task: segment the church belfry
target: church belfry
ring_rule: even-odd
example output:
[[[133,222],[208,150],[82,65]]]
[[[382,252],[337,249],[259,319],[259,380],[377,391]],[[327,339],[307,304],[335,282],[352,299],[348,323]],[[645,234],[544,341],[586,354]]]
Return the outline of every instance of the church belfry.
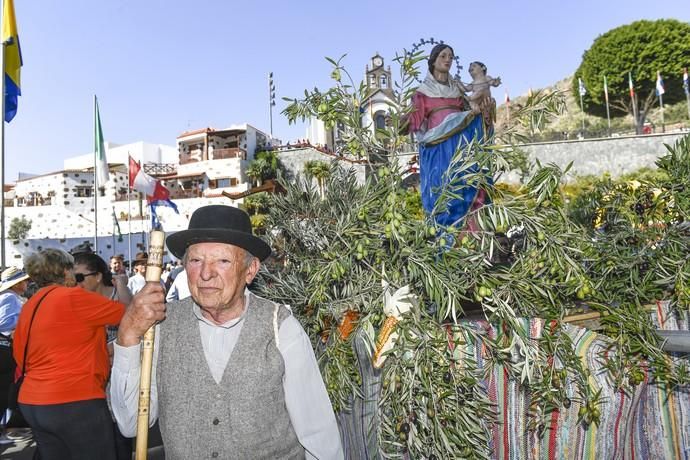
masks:
[[[381,57],[378,52],[371,58],[371,62],[366,67],[366,81],[369,88],[374,92],[379,90],[385,93],[388,97],[393,98],[391,74],[390,66],[384,69],[384,61],[382,55]]]

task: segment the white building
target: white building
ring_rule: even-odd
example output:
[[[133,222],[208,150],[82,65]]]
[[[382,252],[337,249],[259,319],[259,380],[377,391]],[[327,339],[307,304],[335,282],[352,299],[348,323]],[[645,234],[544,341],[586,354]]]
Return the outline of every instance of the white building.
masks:
[[[128,193],[128,156],[132,157],[141,164],[145,172],[161,180],[171,193],[171,198],[178,207],[179,214],[166,207],[158,207],[157,213],[166,232],[186,229],[190,215],[198,207],[209,204],[225,204],[238,205],[241,200],[236,201],[223,196],[222,192],[236,193],[247,190],[249,184],[243,171],[257,152],[280,142],[248,124],[243,124],[220,130],[209,128],[184,133],[177,138],[177,147],[139,142],[122,145],[106,143],[106,155],[111,177],[105,185],[104,193],[94,197],[93,154],[82,155],[64,160],[64,170],[35,176],[22,176],[13,187],[6,187],[5,198],[5,256],[7,265],[22,266],[24,255],[44,247],[59,247],[68,250],[81,243],[94,240],[94,232],[98,235],[98,252],[105,260],[114,254],[124,254],[125,258],[146,247],[146,236],[150,228],[150,216],[145,199],[135,192]],[[25,239],[11,241],[8,234],[13,219],[25,219],[31,222],[31,227]]]

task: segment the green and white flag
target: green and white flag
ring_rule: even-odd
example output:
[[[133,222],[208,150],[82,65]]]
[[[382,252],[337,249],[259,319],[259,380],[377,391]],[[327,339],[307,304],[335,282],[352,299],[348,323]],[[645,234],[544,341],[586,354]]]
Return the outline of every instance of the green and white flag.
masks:
[[[98,103],[96,96],[94,96],[95,111],[94,140],[95,164],[95,171],[96,187],[99,188],[104,187],[109,180],[109,172],[105,149],[100,117]]]

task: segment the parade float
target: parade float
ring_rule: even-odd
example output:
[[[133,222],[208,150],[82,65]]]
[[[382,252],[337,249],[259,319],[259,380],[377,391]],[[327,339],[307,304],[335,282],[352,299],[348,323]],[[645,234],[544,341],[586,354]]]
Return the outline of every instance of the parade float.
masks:
[[[292,100],[285,112],[290,120],[316,116],[328,126],[342,128],[338,155],[367,160],[368,174],[363,184],[335,161],[317,183],[309,174],[283,181],[285,193],[272,196],[264,231],[277,255],[258,284],[267,297],[289,304],[311,337],[340,426],[347,458],[470,458],[684,458],[690,439],[688,386],[690,370],[682,353],[690,303],[690,188],[690,141],[687,137],[670,147],[653,174],[635,179],[598,178],[577,189],[564,184],[565,171],[551,164],[525,168],[525,158],[518,147],[521,131],[538,132],[550,117],[563,109],[563,93],[536,91],[503,122],[491,123],[492,111],[474,110],[486,129],[483,137],[462,140],[453,154],[431,210],[423,204],[417,187],[406,187],[407,164],[397,160],[411,142],[404,129],[427,56],[418,45],[396,58],[401,71],[385,126],[373,131],[360,123],[369,88],[352,80],[340,60],[333,60],[333,88],[305,92],[304,98]],[[487,198],[469,209],[451,226],[436,219],[471,187]],[[521,167],[524,179],[519,185],[505,185],[502,176]]]

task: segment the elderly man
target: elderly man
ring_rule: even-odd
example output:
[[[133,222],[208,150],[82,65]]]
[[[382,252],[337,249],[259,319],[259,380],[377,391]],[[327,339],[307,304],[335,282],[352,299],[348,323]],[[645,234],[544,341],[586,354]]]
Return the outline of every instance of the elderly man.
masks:
[[[200,208],[193,213],[188,229],[167,237],[167,247],[173,255],[182,259],[187,275],[191,297],[168,304],[167,311],[159,305],[136,304],[128,310],[120,323],[110,388],[114,413],[123,434],[134,437],[136,426],[141,337],[154,322],[162,321],[157,327],[150,411],[151,423],[158,417],[167,458],[295,459],[300,458],[337,459],[343,457],[338,426],[308,336],[287,308],[257,296],[246,289],[259,271],[261,261],[270,255],[269,245],[253,235],[248,215],[235,207],[213,205]]]

